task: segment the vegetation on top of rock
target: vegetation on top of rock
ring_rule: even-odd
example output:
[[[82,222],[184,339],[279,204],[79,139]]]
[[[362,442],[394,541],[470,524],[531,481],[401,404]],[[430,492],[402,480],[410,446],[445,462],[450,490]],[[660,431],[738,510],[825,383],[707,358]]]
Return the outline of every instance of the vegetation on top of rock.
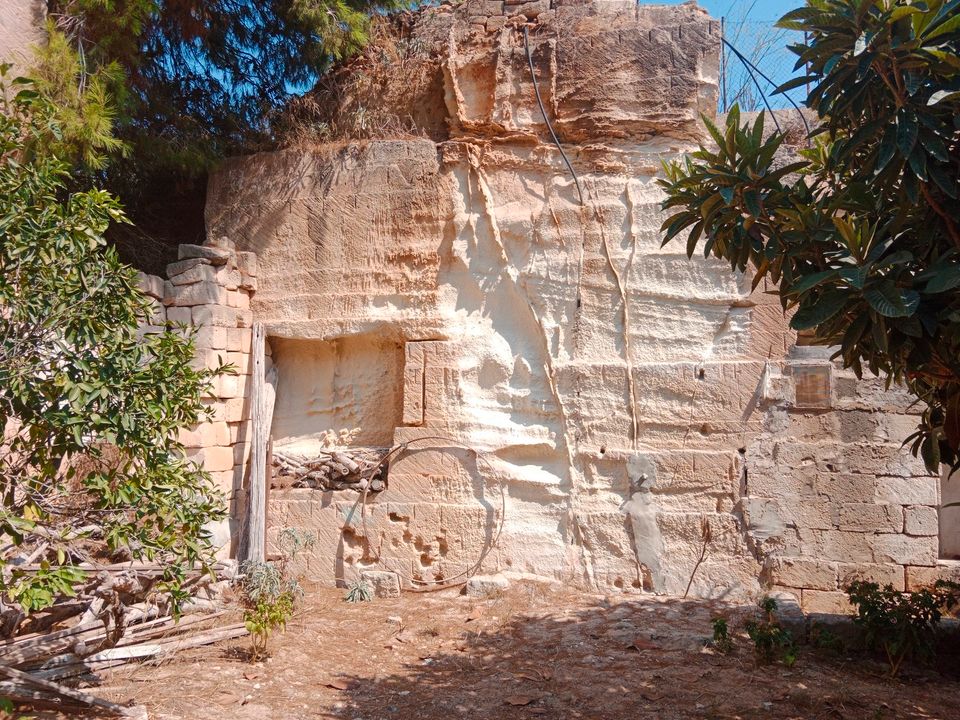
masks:
[[[307,91],[331,64],[356,52],[367,42],[372,16],[413,5],[409,0],[149,0],[48,0],[50,45],[39,50],[37,68],[30,73],[41,81],[39,89],[65,108],[66,118],[61,120],[66,143],[74,146],[87,174],[95,172],[97,181],[118,195],[141,232],[140,241],[156,238],[190,242],[190,234],[201,233],[206,170],[219,158],[269,146],[273,138],[272,119],[294,94]],[[117,140],[103,143],[104,131],[109,138],[111,124]],[[193,221],[191,228],[183,228],[185,217]]]
[[[904,384],[925,406],[917,432],[906,439],[932,472],[942,463],[960,467],[960,222],[955,211],[960,191],[960,0],[813,0],[782,18],[779,25],[804,32],[807,42],[790,47],[807,73],[783,85],[781,91],[811,84],[806,104],[820,116],[813,145],[798,162],[779,167],[773,160],[784,139],[778,132],[763,140],[763,115],[753,126],[741,124],[735,108],[722,131],[706,121],[717,148],[701,148],[692,159],[666,166],[664,208],[674,211],[664,224],[665,244],[685,232],[689,256],[701,245],[704,255],[725,259],[740,273],[754,267],[754,288],[767,276],[776,283],[783,308],[794,312],[790,323],[797,331],[811,331],[817,344],[839,347],[837,355],[860,376],[864,369]]]

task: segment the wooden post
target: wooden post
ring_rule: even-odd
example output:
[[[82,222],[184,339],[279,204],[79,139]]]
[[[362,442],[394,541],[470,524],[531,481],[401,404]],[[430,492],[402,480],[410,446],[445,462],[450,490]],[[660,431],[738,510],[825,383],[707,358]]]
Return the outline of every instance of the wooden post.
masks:
[[[264,527],[269,527],[270,517],[269,513],[271,489],[273,481],[273,441],[268,429],[268,436],[266,454],[265,493],[265,504]],[[271,409],[271,417],[272,413],[273,402],[271,402],[272,397],[268,397],[268,404]],[[266,387],[270,388],[269,382]]]
[[[251,410],[251,436],[249,502],[248,523],[249,533],[248,537],[247,560],[264,562],[265,558],[266,482],[266,464],[268,427],[269,419],[266,415],[265,368],[265,346],[264,327],[261,322],[255,322],[253,326],[250,406]]]
[[[725,16],[722,16],[720,23],[721,50],[720,63],[721,99],[721,113],[727,113],[727,66],[726,57],[725,34]]]

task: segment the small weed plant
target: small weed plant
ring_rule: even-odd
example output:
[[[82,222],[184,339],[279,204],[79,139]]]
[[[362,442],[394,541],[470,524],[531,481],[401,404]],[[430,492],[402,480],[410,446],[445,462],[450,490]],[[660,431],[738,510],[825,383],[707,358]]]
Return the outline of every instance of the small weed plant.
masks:
[[[716,617],[711,622],[713,629],[713,647],[719,652],[723,654],[729,654],[733,649],[733,642],[729,632],[728,621],[722,617]]]
[[[932,659],[935,651],[936,631],[945,609],[956,605],[960,597],[960,585],[939,580],[932,589],[923,589],[911,592],[899,592],[889,584],[883,587],[874,582],[856,581],[848,587],[847,594],[851,603],[856,609],[854,620],[864,631],[868,646],[885,654],[892,678],[898,674],[905,660],[910,659],[925,661]]]
[[[791,632],[783,628],[776,617],[777,603],[775,599],[768,597],[764,597],[759,604],[761,616],[746,623],[745,628],[754,645],[757,662],[761,664],[770,664],[778,658],[788,667],[793,667],[798,657],[798,651]]]
[[[292,561],[301,550],[311,547],[314,541],[312,537],[295,529],[288,528],[281,533],[279,538],[280,560],[267,562],[247,561],[240,567],[243,575],[242,595],[245,608],[244,623],[251,636],[251,660],[256,661],[266,656],[269,638],[275,630],[283,630],[292,616],[296,603],[304,593],[299,579],[291,575],[289,567]]]
[[[355,580],[350,586],[344,600],[349,603],[370,602],[373,598],[373,592],[371,587],[362,580]]]

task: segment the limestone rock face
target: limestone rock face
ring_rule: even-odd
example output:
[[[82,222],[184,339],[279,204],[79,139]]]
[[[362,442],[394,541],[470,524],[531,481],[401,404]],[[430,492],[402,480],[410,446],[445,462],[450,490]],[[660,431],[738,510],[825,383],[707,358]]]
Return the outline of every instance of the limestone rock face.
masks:
[[[29,65],[32,46],[42,43],[44,39],[43,25],[46,14],[46,3],[41,0],[5,0],[0,5],[0,62],[9,62],[15,64],[7,79],[8,83]]]
[[[828,485],[854,477],[864,486],[849,502],[876,505],[876,477],[922,475],[917,464],[899,451],[903,422],[867,423],[856,403],[889,402],[839,383],[828,360],[812,359],[826,379],[826,410],[799,407],[819,375],[794,393],[792,349],[796,340],[775,300],[714,260],[687,259],[680,241],[661,248],[662,194],[655,182],[662,162],[692,151],[701,137],[697,116],[716,107],[719,25],[693,4],[653,7],[612,0],[534,2],[518,5],[472,0],[422,11],[409,25],[409,84],[392,83],[381,95],[413,124],[408,135],[324,145],[230,160],[210,180],[207,229],[258,255],[259,275],[251,310],[268,328],[278,380],[274,443],[302,445],[343,430],[369,444],[409,444],[392,457],[388,488],[356,509],[356,495],[292,489],[272,496],[271,524],[311,528],[319,541],[303,558],[308,577],[331,583],[367,567],[395,571],[405,583],[455,580],[471,573],[507,570],[555,578],[586,588],[683,594],[701,554],[690,594],[732,597],[756,593],[775,557],[825,556],[836,564],[810,576],[840,578],[836,561],[925,564],[936,539],[894,534],[895,514],[833,513]],[[578,176],[583,202],[538,109],[521,26],[527,22],[531,60],[546,111]],[[851,442],[873,463],[866,471],[829,460]],[[873,522],[898,542],[869,539],[860,528]],[[800,597],[805,585],[771,579]],[[890,417],[906,417],[894,398]]]

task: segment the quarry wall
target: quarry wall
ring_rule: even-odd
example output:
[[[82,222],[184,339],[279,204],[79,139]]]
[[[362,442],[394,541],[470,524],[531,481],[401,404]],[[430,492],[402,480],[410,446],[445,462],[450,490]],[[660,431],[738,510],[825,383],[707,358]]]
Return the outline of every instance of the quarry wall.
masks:
[[[899,445],[915,425],[909,397],[874,380],[859,381],[829,361],[828,351],[798,346],[775,297],[713,260],[686,259],[681,242],[661,248],[660,163],[692,151],[702,138],[697,116],[716,109],[719,25],[696,6],[643,6],[611,0],[508,3],[470,0],[423,11],[406,26],[403,101],[388,87],[362,109],[373,118],[395,111],[408,133],[353,142],[345,140],[228,161],[211,180],[207,213],[210,236],[225,236],[260,258],[260,287],[250,307],[266,324],[278,373],[274,443],[309,454],[323,434],[359,428],[351,444],[407,447],[390,461],[387,489],[360,502],[356,492],[290,489],[271,496],[271,525],[310,528],[319,542],[303,560],[307,575],[322,582],[342,582],[369,568],[397,571],[406,583],[453,581],[482,560],[482,569],[555,578],[583,588],[671,593],[706,596],[746,597],[765,587],[788,590],[813,612],[842,610],[844,583],[861,576],[909,588],[953,569],[940,558],[938,481]],[[578,176],[574,181],[544,123],[531,76],[531,63],[545,109]],[[341,111],[357,113],[357,99],[340,93]]]
[[[349,81],[323,100],[350,130],[314,145],[226,161],[209,183],[207,244],[183,247],[164,278],[142,276],[142,288],[156,300],[152,330],[173,321],[197,327],[198,364],[232,363],[237,372],[219,377],[209,400],[214,420],[183,434],[183,442],[231,498],[232,519],[215,533],[224,554],[237,554],[245,529],[249,453],[251,325],[263,321],[268,339],[267,380],[275,395],[271,453],[383,458],[385,486],[341,489],[274,487],[267,515],[275,550],[278,533],[290,526],[312,534],[317,543],[297,559],[309,581],[347,583],[364,570],[393,570],[406,585],[458,582],[471,573],[503,572],[558,580],[589,590],[684,594],[745,600],[767,589],[789,591],[812,613],[844,610],[844,584],[859,576],[908,589],[958,574],[960,519],[940,509],[946,487],[900,446],[915,424],[910,396],[875,379],[859,380],[830,361],[828,351],[799,344],[773,295],[717,261],[685,257],[682,241],[661,248],[660,163],[690,153],[704,139],[698,117],[716,110],[720,26],[696,5],[642,6],[619,0],[466,1],[406,16],[379,76],[361,63],[340,76],[378,80],[372,91]],[[0,40],[7,40],[29,2],[0,12]],[[576,174],[574,179],[543,120],[545,112]]]
[[[12,63],[13,67],[8,77],[8,81],[16,77],[28,65],[32,47],[44,41],[43,23],[46,16],[46,3],[42,0],[5,0],[0,5],[0,62]]]

